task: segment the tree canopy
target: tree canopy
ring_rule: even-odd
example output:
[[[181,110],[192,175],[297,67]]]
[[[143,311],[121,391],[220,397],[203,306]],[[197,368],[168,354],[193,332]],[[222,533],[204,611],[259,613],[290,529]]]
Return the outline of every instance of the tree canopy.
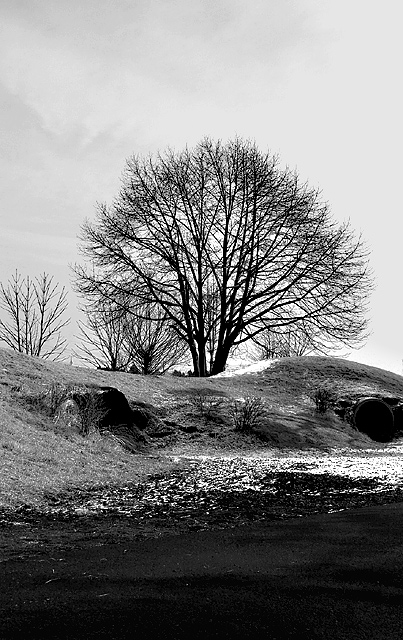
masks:
[[[127,161],[119,194],[111,205],[98,204],[96,222],[85,222],[82,232],[82,251],[92,265],[88,268],[76,266],[77,287],[87,299],[131,299],[158,304],[180,340],[186,342],[193,361],[195,375],[203,376],[224,371],[231,349],[270,329],[304,324],[305,329],[320,335],[329,348],[338,344],[353,347],[364,338],[367,325],[365,314],[371,283],[367,251],[360,237],[355,237],[348,223],[336,224],[319,191],[300,181],[296,172],[280,166],[277,157],[260,151],[254,143],[237,138],[227,143],[206,138],[193,148],[181,152],[167,151],[154,157],[132,157]]]

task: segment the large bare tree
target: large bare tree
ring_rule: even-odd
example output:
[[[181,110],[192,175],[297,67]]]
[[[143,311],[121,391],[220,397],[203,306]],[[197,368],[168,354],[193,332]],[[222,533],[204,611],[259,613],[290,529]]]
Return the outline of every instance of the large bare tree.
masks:
[[[53,277],[45,273],[33,279],[27,276],[23,279],[17,270],[6,285],[0,284],[0,308],[4,311],[6,320],[0,319],[0,340],[13,350],[47,359],[57,360],[63,358],[68,343],[62,334],[62,330],[71,320],[63,318],[68,306],[67,299],[67,293],[64,287],[60,287],[58,283],[54,283]]]
[[[92,264],[90,269],[80,266],[75,268],[79,289],[85,296],[102,295],[112,300],[123,292],[128,295],[134,290],[144,300],[158,303],[188,347],[193,361],[195,375],[203,376],[224,371],[230,350],[266,330],[301,323],[326,336],[328,343],[355,346],[364,338],[366,329],[366,305],[371,286],[367,252],[360,238],[356,238],[348,223],[338,224],[331,217],[328,205],[322,201],[318,191],[301,182],[295,172],[280,168],[277,157],[259,151],[255,144],[239,139],[224,143],[206,138],[194,148],[177,153],[169,150],[155,158],[131,157],[123,174],[120,193],[111,206],[99,204],[95,223],[85,222],[82,233],[82,251]]]

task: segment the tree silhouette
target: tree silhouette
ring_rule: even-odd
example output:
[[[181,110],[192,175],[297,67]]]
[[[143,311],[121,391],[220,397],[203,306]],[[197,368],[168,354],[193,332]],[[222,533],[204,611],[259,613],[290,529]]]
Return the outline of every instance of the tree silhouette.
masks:
[[[273,329],[269,329],[259,334],[253,338],[253,342],[256,346],[259,359],[269,359],[287,357],[298,357],[315,353],[316,354],[327,355],[330,349],[335,350],[335,344],[328,345],[326,337],[312,332],[312,327],[306,327],[302,322],[295,325],[280,326]]]
[[[0,339],[8,345],[13,350],[47,359],[57,360],[62,358],[67,346],[67,341],[63,338],[61,330],[69,323],[70,319],[62,319],[67,309],[67,293],[64,287],[60,288],[59,284],[53,282],[53,278],[45,273],[33,279],[27,276],[24,280],[17,270],[14,275],[8,282],[6,286],[0,283],[0,305],[9,320],[0,320]]]
[[[75,352],[76,356],[82,360],[96,367],[116,371],[128,371],[145,375],[156,374],[162,374],[171,367],[180,363],[186,351],[186,344],[178,338],[176,333],[172,328],[166,314],[155,304],[136,305],[136,313],[130,312],[127,305],[121,299],[119,304],[98,300],[92,307],[85,310],[87,317],[86,324],[79,322],[80,333],[80,343]]]
[[[86,363],[101,369],[105,369],[113,371],[126,371],[130,363],[130,359],[125,347],[125,321],[123,315],[110,305],[103,305],[99,304],[97,310],[89,311],[86,312],[86,322],[79,321],[78,325],[80,332],[79,339],[79,343],[74,352],[75,356]]]
[[[192,358],[195,375],[203,376],[224,371],[230,350],[267,330],[304,323],[308,330],[325,336],[328,344],[357,345],[365,336],[366,325],[365,310],[371,283],[366,250],[360,238],[356,238],[347,223],[337,224],[331,218],[328,205],[321,201],[319,192],[300,182],[296,173],[279,167],[277,157],[260,153],[255,144],[239,139],[224,143],[206,138],[194,148],[177,153],[169,150],[155,158],[133,157],[127,161],[120,192],[111,206],[98,204],[96,221],[84,223],[81,237],[83,254],[91,263],[90,270],[80,265],[75,268],[77,286],[85,297],[100,295],[112,301],[123,292],[129,296],[132,290],[140,300],[159,304],[180,337],[186,342]]]

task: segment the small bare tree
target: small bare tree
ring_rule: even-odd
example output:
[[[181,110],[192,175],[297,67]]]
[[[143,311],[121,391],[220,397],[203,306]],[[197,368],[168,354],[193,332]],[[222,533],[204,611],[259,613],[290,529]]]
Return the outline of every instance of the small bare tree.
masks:
[[[28,275],[24,280],[17,270],[6,286],[0,283],[0,307],[8,317],[8,321],[0,319],[0,340],[16,351],[46,359],[57,360],[63,358],[67,345],[67,341],[62,335],[61,331],[71,320],[62,318],[67,309],[67,293],[64,287],[60,288],[59,284],[54,282],[52,277],[45,273],[32,280]]]
[[[85,312],[87,316],[86,323],[78,322],[81,335],[79,337],[81,341],[74,353],[78,358],[87,363],[100,369],[105,369],[113,371],[126,371],[130,362],[130,357],[125,347],[126,331],[126,324],[125,317],[117,309],[108,308],[104,304],[99,310]]]
[[[126,331],[126,347],[130,356],[132,371],[145,375],[152,374],[162,374],[175,365],[181,363],[188,349],[186,343],[179,337],[166,313],[157,304],[143,304],[141,308],[137,310],[136,315],[129,314]]]
[[[86,306],[87,324],[79,323],[81,334],[81,344],[77,347],[76,356],[94,366],[115,371],[130,371],[146,375],[152,374],[163,373],[171,367],[181,362],[187,350],[187,345],[180,339],[171,326],[166,314],[156,304],[136,303],[130,311],[121,299],[120,304],[106,301],[91,304]]]
[[[295,326],[281,327],[266,330],[252,339],[253,343],[258,347],[258,359],[271,359],[287,357],[298,357],[315,353],[319,353],[325,355],[328,353],[328,349],[323,338],[314,335],[313,331],[309,331],[307,327],[301,324]],[[336,349],[333,344],[332,350]]]

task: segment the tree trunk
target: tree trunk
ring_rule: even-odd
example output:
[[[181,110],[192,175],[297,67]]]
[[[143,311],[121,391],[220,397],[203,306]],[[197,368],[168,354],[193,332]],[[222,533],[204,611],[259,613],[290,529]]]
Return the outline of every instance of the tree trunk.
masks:
[[[191,351],[193,366],[193,373],[195,377],[206,377],[210,374],[207,369],[207,360],[205,350],[205,345],[198,345],[198,348],[191,347]]]
[[[194,346],[191,346],[190,349],[192,358],[193,366],[193,374],[196,378],[200,376],[199,369],[199,362],[198,353]]]
[[[207,366],[207,362],[205,346],[205,342],[203,339],[198,345],[198,373],[198,377],[205,377],[208,375]],[[196,376],[196,371],[195,374]]]
[[[230,347],[222,346],[217,349],[215,356],[214,362],[211,373],[211,375],[216,375],[225,371],[226,366],[229,355]]]

